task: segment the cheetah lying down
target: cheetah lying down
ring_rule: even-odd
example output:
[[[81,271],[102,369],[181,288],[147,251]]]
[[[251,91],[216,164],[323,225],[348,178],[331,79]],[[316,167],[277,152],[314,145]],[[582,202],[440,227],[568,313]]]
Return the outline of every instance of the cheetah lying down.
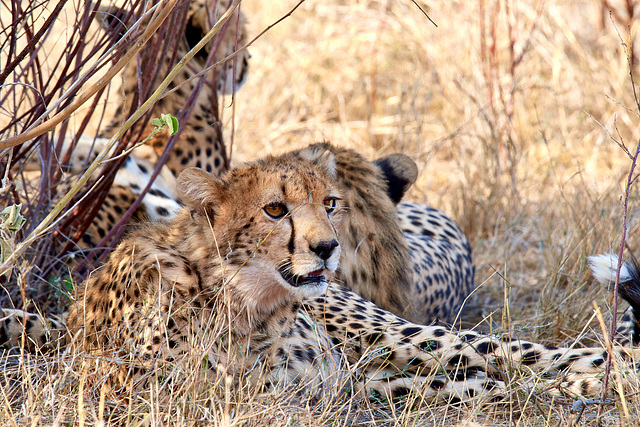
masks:
[[[269,157],[231,171],[220,180],[199,169],[186,169],[178,179],[178,193],[185,206],[173,221],[146,224],[121,243],[104,264],[79,288],[67,320],[68,337],[90,354],[117,354],[126,356],[130,362],[120,366],[112,387],[144,387],[144,372],[161,360],[176,363],[186,357],[198,357],[216,371],[260,385],[282,386],[307,381],[317,387],[356,384],[344,389],[374,391],[390,397],[400,396],[417,387],[425,396],[462,399],[482,393],[499,393],[505,386],[499,375],[508,367],[522,366],[548,374],[563,373],[556,390],[584,396],[599,393],[607,351],[603,348],[558,348],[512,339],[411,323],[382,309],[345,288],[336,279],[342,257],[344,234],[349,233],[352,195],[343,195],[336,184],[340,156],[358,154],[322,145],[276,157]],[[10,341],[26,329],[39,331],[34,341],[41,344],[56,337],[43,337],[40,318],[5,309],[1,341]],[[622,293],[637,314],[640,284],[637,266],[624,265]],[[615,260],[606,256],[593,259],[596,278],[609,285]],[[640,357],[640,350],[616,347],[613,355],[622,362]],[[385,188],[384,175],[372,176]],[[389,162],[402,161],[402,157],[389,157]],[[381,254],[372,262],[385,262]],[[372,218],[383,225],[388,219]]]

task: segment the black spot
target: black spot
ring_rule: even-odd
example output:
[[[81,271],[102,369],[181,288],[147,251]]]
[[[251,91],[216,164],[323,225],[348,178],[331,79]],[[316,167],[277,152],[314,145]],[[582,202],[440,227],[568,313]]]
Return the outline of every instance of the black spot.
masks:
[[[417,344],[420,349],[427,352],[434,351],[440,348],[441,344],[436,340],[427,340],[421,342]]]
[[[467,333],[460,334],[460,338],[464,341],[471,341],[477,338],[479,336],[475,333],[471,332],[467,332]]]
[[[364,338],[368,345],[373,345],[377,343],[383,336],[384,334],[381,332],[376,332],[378,333],[373,333],[365,335],[364,335],[363,339]]]
[[[582,395],[585,396],[589,395],[589,384],[587,381],[583,381],[581,385]]]
[[[540,354],[538,351],[531,351],[527,353],[526,353],[522,356],[521,363],[521,364],[526,365],[531,365],[535,364],[539,360]]]
[[[301,349],[297,348],[292,350],[294,357],[295,355],[296,360],[300,361],[304,360],[304,353]]]
[[[433,237],[436,235],[432,231],[427,229],[423,229],[421,233],[423,235],[429,237]]]
[[[416,335],[422,331],[422,328],[415,326],[413,327],[408,327],[402,330],[401,333],[402,335],[406,337],[410,337]]]
[[[485,355],[492,352],[496,350],[497,346],[494,342],[490,341],[486,341],[481,343],[476,346],[476,350],[481,354]]]
[[[392,391],[394,397],[399,397],[407,395],[411,391],[407,387],[401,386],[393,389],[393,393]]]
[[[432,380],[430,384],[429,384],[431,388],[432,388],[435,390],[442,390],[446,385],[447,384],[443,381],[437,380]]]
[[[445,335],[446,335],[446,331],[445,331],[442,329],[438,328],[433,331],[433,335],[436,337],[441,337]]]
[[[3,321],[2,325],[0,325],[0,346],[4,345],[8,340],[9,342],[9,337]]]
[[[469,361],[467,356],[458,354],[450,358],[448,364],[452,366],[463,366],[461,367],[467,366]]]

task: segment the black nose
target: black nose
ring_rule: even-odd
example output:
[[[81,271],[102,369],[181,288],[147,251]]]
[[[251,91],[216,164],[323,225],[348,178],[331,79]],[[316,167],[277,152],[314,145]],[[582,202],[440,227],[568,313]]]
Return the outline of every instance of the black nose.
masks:
[[[315,247],[310,244],[310,250],[317,254],[321,259],[326,260],[331,256],[332,252],[339,244],[337,240],[333,239],[333,240],[319,242]]]

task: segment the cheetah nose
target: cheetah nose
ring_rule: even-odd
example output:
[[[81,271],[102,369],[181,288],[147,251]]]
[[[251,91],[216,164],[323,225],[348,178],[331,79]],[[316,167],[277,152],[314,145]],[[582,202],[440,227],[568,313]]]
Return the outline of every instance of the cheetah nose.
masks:
[[[311,245],[309,246],[310,250],[318,255],[321,259],[326,260],[330,257],[333,251],[339,244],[337,240],[333,239],[333,240],[319,242],[315,247]]]

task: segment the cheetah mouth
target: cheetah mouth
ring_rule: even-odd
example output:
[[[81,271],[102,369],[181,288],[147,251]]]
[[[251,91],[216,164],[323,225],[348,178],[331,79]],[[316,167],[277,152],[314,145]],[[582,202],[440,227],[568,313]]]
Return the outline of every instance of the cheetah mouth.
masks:
[[[301,286],[315,286],[327,283],[326,277],[322,274],[325,269],[319,269],[306,274],[307,275],[298,275],[292,274],[285,266],[281,266],[278,270],[281,276],[287,283],[293,287],[297,288]]]

